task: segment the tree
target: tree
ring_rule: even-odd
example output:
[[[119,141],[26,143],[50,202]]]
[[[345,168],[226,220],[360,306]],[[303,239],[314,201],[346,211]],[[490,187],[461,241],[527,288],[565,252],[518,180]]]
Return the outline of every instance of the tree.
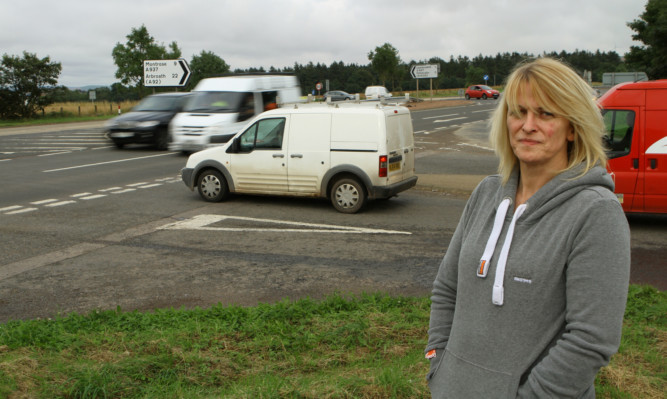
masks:
[[[374,51],[369,52],[368,58],[371,62],[372,69],[375,70],[378,75],[383,86],[386,86],[386,81],[391,80],[393,90],[393,80],[396,75],[400,61],[398,50],[388,43],[384,43],[381,47],[376,47]]]
[[[481,67],[473,66],[472,65],[467,68],[465,72],[466,86],[474,84],[479,84],[483,79],[484,71]]]
[[[62,68],[60,63],[50,61],[50,57],[39,59],[36,55],[23,51],[23,57],[4,55],[0,67],[0,117],[9,119],[20,118],[29,118],[35,116],[38,111],[43,110],[45,106],[53,102],[51,94],[55,87]]]
[[[637,19],[627,24],[636,34],[632,35],[633,40],[642,42],[645,46],[631,46],[630,52],[625,55],[626,62],[635,68],[644,70],[651,79],[656,79],[667,78],[667,0],[649,0],[646,5],[644,13]]]
[[[131,33],[125,37],[129,40],[125,45],[117,43],[112,51],[112,56],[117,67],[115,75],[124,85],[133,85],[140,87],[143,80],[143,60],[175,59],[181,57],[181,52],[176,42],[172,42],[169,46],[169,51],[162,45],[156,43],[154,38],[149,34],[146,27],[143,25],[139,28],[132,28]]]
[[[195,87],[196,85],[201,79],[227,73],[230,71],[230,67],[223,59],[212,52],[202,51],[199,55],[194,55],[190,63],[191,75],[187,86],[189,90]]]

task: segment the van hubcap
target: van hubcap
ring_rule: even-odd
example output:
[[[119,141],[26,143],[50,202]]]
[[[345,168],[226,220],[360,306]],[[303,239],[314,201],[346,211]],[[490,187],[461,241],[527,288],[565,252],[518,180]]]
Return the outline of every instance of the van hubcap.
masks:
[[[345,208],[353,207],[359,200],[359,193],[355,187],[351,184],[342,184],[337,188],[336,193],[336,198],[339,205]]]
[[[211,175],[207,175],[202,179],[201,184],[201,190],[207,197],[212,198],[216,196],[220,192],[221,188],[220,181],[216,177]]]

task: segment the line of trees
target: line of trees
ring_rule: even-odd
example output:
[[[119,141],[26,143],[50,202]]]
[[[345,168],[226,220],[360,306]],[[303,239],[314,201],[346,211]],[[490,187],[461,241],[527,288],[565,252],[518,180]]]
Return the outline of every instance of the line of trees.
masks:
[[[410,91],[416,89],[417,81],[410,76],[410,68],[416,64],[438,64],[440,69],[439,77],[433,80],[433,89],[459,88],[484,81],[483,76],[488,75],[488,85],[500,85],[516,64],[525,59],[537,56],[548,56],[562,59],[580,73],[591,71],[593,81],[601,81],[603,72],[645,71],[651,79],[667,78],[667,12],[667,0],[648,0],[644,13],[639,18],[627,24],[635,33],[632,38],[644,46],[633,46],[623,60],[616,52],[582,51],[536,54],[520,53],[499,53],[494,56],[459,57],[446,60],[436,57],[425,60],[402,61],[396,48],[387,42],[368,52],[368,65],[346,64],[340,61],[328,65],[319,63],[297,64],[284,68],[261,68],[233,69],[221,57],[209,51],[203,51],[190,60],[191,75],[188,84],[180,90],[189,91],[203,78],[235,73],[288,73],[296,75],[304,92],[310,92],[318,82],[323,83],[328,80],[330,90],[343,90],[352,93],[362,92],[366,86],[382,84],[392,91]],[[56,85],[61,69],[60,63],[51,61],[48,57],[40,59],[34,54],[24,52],[23,57],[4,55],[0,67],[0,119],[31,118],[51,102],[88,101],[88,93]],[[111,52],[117,69],[115,75],[120,81],[110,86],[96,89],[96,100],[115,102],[138,99],[150,93],[175,89],[171,88],[146,89],[143,84],[143,60],[180,58],[182,53],[176,42],[165,45],[157,42],[143,25],[132,29],[125,44],[117,43]]]

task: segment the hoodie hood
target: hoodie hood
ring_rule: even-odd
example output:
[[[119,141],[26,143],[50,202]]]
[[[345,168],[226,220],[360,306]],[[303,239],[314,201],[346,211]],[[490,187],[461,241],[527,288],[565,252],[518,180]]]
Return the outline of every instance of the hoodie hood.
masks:
[[[606,188],[613,193],[614,187],[614,183],[611,177],[603,167],[599,166],[595,166],[582,175],[585,165],[580,164],[557,175],[541,188],[530,198],[526,202],[526,209],[522,218],[522,223],[527,223],[539,218],[552,210],[571,198],[581,191],[594,186]],[[508,181],[503,187],[501,191],[502,193],[497,202],[499,204],[505,198],[510,198],[513,204],[518,185],[519,175],[518,168],[515,168]]]

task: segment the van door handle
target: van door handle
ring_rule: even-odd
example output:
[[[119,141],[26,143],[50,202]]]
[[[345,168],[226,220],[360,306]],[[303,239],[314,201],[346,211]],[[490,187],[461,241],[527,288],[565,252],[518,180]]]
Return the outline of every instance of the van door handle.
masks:
[[[303,155],[301,154],[291,154],[291,158],[303,158]]]
[[[633,167],[634,169],[638,169],[639,167],[639,160],[638,158],[634,158],[632,159]]]
[[[284,154],[273,154],[273,158],[284,158]]]
[[[656,169],[657,167],[657,159],[651,159],[649,160],[650,162],[650,168],[652,169]]]

